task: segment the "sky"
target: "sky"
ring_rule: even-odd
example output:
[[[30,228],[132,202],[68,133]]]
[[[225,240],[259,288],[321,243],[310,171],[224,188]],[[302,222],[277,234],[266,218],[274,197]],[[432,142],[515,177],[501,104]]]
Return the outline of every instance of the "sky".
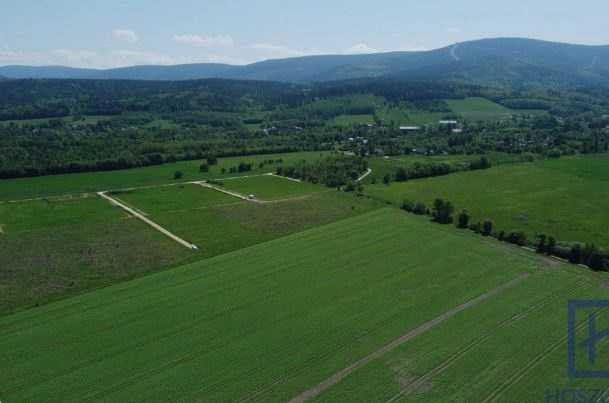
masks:
[[[468,40],[497,37],[524,37],[564,42],[597,45],[609,44],[609,32],[606,17],[609,13],[609,0],[527,0],[498,1],[494,0],[322,0],[53,0],[2,0],[0,15],[0,65],[63,65],[76,67],[107,68],[146,64],[176,64],[206,62],[244,64],[262,60],[320,54],[346,54],[417,50],[429,50]]]

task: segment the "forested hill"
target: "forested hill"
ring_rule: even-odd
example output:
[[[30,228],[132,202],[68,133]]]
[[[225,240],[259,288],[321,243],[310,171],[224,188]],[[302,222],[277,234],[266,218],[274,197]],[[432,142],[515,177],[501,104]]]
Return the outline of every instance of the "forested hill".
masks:
[[[317,99],[364,94],[381,96],[392,102],[424,102],[481,95],[479,87],[459,83],[397,80],[380,78],[376,79],[359,79],[322,83],[310,85],[263,81],[212,79],[180,81],[104,80],[70,80],[48,79],[8,80],[0,82],[0,120],[20,120],[40,118],[56,118],[74,115],[117,115],[131,112],[168,113],[179,113],[192,111],[237,112],[297,107]]]
[[[233,66],[221,64],[199,64],[168,66],[138,66],[105,70],[79,69],[55,66],[51,67],[13,66],[0,67],[0,75],[12,78],[45,78],[167,80],[185,80],[205,78],[221,78],[294,82],[332,81],[345,79],[375,77],[425,78],[430,80],[445,79],[459,79],[478,84],[499,83],[552,86],[609,85],[609,46],[584,46],[525,39],[504,38],[466,42],[435,50],[418,52],[399,52],[362,55],[340,55],[314,56],[266,61],[243,66]]]

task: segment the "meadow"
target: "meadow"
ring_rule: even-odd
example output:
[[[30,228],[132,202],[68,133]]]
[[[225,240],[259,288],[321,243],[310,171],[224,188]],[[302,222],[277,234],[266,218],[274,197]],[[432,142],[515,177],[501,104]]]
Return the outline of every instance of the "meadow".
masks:
[[[173,265],[189,262],[194,254],[154,231],[138,220],[131,218],[101,199],[90,197],[52,201],[41,200],[22,203],[10,203],[0,204],[0,300],[0,315],[74,295],[129,279]]]
[[[400,205],[405,199],[423,202],[430,206],[437,197],[453,202],[457,210],[466,209],[471,213],[473,222],[489,219],[493,221],[497,230],[509,231],[516,230],[525,231],[531,240],[540,232],[552,236],[563,242],[591,242],[605,248],[609,247],[609,219],[605,208],[609,195],[609,155],[564,158],[511,165],[504,165],[481,171],[462,172],[446,176],[392,184],[366,186],[365,194]]]
[[[165,228],[199,246],[199,251],[190,251],[95,195],[37,200],[13,203],[0,203],[0,290],[0,315],[105,286],[160,270],[207,258],[313,227],[361,214],[379,208],[381,203],[336,191],[319,193],[326,188],[304,183],[298,183],[275,177],[266,177],[262,183],[256,178],[238,179],[247,182],[239,186],[266,185],[278,197],[291,199],[265,204],[247,202],[222,193],[193,184],[154,187],[110,193],[115,197],[143,213]]]
[[[209,172],[200,172],[201,160],[185,161],[154,166],[124,170],[49,176],[6,180],[0,180],[0,201],[59,196],[68,194],[83,193],[132,187],[149,186],[214,178],[222,178],[272,172],[282,163],[274,162],[280,160],[287,165],[304,160],[311,161],[319,159],[325,153],[315,152],[292,153],[249,156],[226,158],[219,159],[218,164],[210,167]],[[252,163],[252,171],[240,173],[231,173],[229,169],[236,166],[241,162]],[[183,177],[179,180],[174,180],[175,171],[183,172]],[[274,163],[260,167],[261,162],[272,159]],[[227,172],[222,172],[223,167]]]
[[[262,183],[258,177],[226,181],[224,183],[244,182],[236,186],[236,190],[248,189],[252,186],[260,184],[262,189],[271,184],[281,185],[271,189],[274,196],[282,200],[270,203],[257,203],[246,201],[206,188],[192,184],[159,188],[144,189],[118,193],[115,197],[144,213],[154,221],[175,234],[199,247],[195,257],[201,259],[218,255],[314,227],[368,212],[381,207],[381,203],[334,190],[329,192],[322,187],[304,183],[298,183],[275,177],[265,177]],[[270,195],[262,192],[256,192],[259,197]]]
[[[324,191],[328,191],[328,188],[321,185],[317,185],[306,182],[297,182],[285,178],[274,176],[260,176],[254,177],[231,179],[223,181],[223,187],[244,195],[253,195],[258,199],[265,201],[269,201],[281,199],[286,199]]]
[[[529,115],[545,113],[543,111],[533,110],[513,110],[485,98],[477,97],[472,97],[459,100],[448,100],[446,101],[453,112],[462,118],[471,121],[486,121],[510,119],[512,116],[522,114],[531,114]]]
[[[464,303],[512,282],[513,286],[488,299],[489,309],[481,302],[477,316],[466,310],[419,338],[439,343],[439,350],[428,348],[413,360],[401,350],[410,348],[410,342],[388,353],[407,365],[433,366],[461,342],[466,343],[475,331],[462,324],[465,319],[473,326],[491,325],[543,300],[552,291],[572,287],[576,273],[531,254],[491,241],[484,242],[470,233],[434,225],[394,209],[383,209],[289,236],[31,310],[0,318],[0,370],[3,374],[0,395],[7,401],[139,400],[172,401],[286,401],[420,325]],[[366,401],[367,388],[388,375],[382,371],[379,377],[360,382],[356,401]],[[504,355],[503,338],[499,334],[496,357],[486,357],[483,362],[500,366]],[[538,331],[560,329],[562,335],[563,323],[547,319]],[[581,288],[581,295],[607,294],[598,286]],[[396,378],[391,376],[383,393],[395,392]],[[545,379],[560,375],[559,369],[551,365]],[[505,379],[497,372],[492,385],[498,387]],[[537,294],[533,299],[520,301],[518,295]],[[504,298],[495,319],[496,298]],[[532,330],[524,336],[527,341],[539,335]],[[462,333],[451,333],[457,321]],[[534,357],[521,355],[527,363]],[[536,343],[529,351],[537,354]]]
[[[397,125],[420,125],[437,124],[439,120],[457,117],[470,121],[496,121],[508,119],[515,115],[537,115],[545,112],[537,110],[513,110],[483,97],[470,97],[462,99],[449,99],[445,100],[448,110],[444,112],[434,112],[408,105],[391,106],[384,102],[377,99],[370,99],[369,105],[375,108],[376,116],[387,124],[393,123]],[[375,120],[373,114],[362,114],[360,115],[341,115],[331,120],[328,124],[346,127],[356,125],[374,124]]]

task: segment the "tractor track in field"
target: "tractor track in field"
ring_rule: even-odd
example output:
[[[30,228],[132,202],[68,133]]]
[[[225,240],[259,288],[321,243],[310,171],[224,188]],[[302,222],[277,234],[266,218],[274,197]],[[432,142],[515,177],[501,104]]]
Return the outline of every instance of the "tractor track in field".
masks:
[[[383,356],[387,353],[394,350],[414,338],[428,331],[459,313],[484,301],[518,284],[530,276],[530,273],[523,273],[510,281],[494,288],[479,296],[453,308],[429,321],[422,324],[415,328],[381,348],[371,353],[364,357],[318,384],[300,394],[289,401],[289,403],[298,403],[306,401],[316,397],[326,390],[335,385],[360,368],[374,360]]]
[[[528,372],[568,341],[568,336],[563,336],[558,340],[532,359],[523,367],[511,376],[503,383],[493,390],[487,398],[482,401],[482,403],[489,403],[496,402],[507,390],[526,376]],[[585,327],[587,324],[585,321],[574,327],[576,332]]]
[[[435,377],[441,374],[453,364],[473,349],[485,342],[493,336],[496,329],[506,328],[505,327],[527,317],[531,314],[544,308],[556,298],[555,292],[543,298],[523,311],[510,318],[504,320],[485,333],[461,348],[440,364],[429,371],[420,377],[405,385],[401,391],[387,400],[386,403],[392,403],[397,401],[401,398],[406,397],[418,391],[424,385]],[[568,295],[572,295],[585,284],[585,280],[579,280],[573,287],[570,285],[563,288],[559,291],[567,290],[571,291]]]
[[[503,394],[506,391],[512,386],[522,379],[527,373],[548,356],[555,351],[565,343],[568,337],[563,337],[551,345],[546,349],[536,356],[517,372],[511,376],[502,384],[493,391],[487,398],[482,401],[482,403],[487,403],[496,402]],[[582,324],[575,329],[577,330],[581,329],[586,324]]]

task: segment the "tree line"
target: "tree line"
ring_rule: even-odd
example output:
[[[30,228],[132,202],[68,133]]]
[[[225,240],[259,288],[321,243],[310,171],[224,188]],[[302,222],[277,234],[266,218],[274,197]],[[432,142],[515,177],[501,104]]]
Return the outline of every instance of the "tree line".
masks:
[[[609,253],[602,250],[592,243],[580,243],[562,244],[556,238],[541,233],[533,240],[529,240],[525,232],[521,231],[498,231],[492,220],[486,220],[479,222],[472,222],[470,213],[466,210],[462,210],[455,218],[454,214],[455,210],[454,205],[449,201],[441,199],[435,199],[432,207],[427,207],[424,203],[406,200],[401,204],[402,209],[413,214],[430,216],[434,222],[445,225],[454,223],[458,229],[467,229],[486,237],[492,237],[500,241],[507,242],[518,246],[534,248],[537,253],[549,256],[554,256],[568,261],[573,264],[585,265],[595,271],[609,271]]]

